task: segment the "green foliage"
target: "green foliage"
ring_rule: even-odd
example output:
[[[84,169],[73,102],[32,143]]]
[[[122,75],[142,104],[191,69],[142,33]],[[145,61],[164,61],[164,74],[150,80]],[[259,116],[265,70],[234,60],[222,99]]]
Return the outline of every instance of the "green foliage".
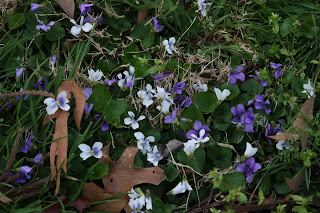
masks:
[[[6,20],[8,23],[10,31],[11,30],[18,28],[25,23],[25,15],[22,13],[17,13],[15,12],[11,14],[7,14],[6,16]]]
[[[203,92],[199,93],[196,93],[195,96],[195,101],[201,111],[207,113],[213,112],[217,107],[218,101],[215,94],[214,94],[210,92]]]
[[[98,163],[96,164],[95,164],[93,169],[89,175],[88,179],[92,181],[95,180],[100,179],[106,175],[107,175],[109,168],[109,164],[107,163]]]

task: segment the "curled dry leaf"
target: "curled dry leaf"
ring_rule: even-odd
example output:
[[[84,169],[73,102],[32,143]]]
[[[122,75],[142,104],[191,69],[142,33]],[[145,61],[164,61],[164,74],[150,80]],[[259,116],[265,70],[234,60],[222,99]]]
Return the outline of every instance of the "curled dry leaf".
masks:
[[[0,201],[4,203],[11,202],[12,200],[6,196],[4,195],[0,192]]]
[[[164,171],[160,169],[160,167],[140,168],[134,167],[134,159],[136,154],[139,149],[137,147],[131,146],[127,147],[121,156],[117,161],[112,161],[109,156],[109,150],[111,142],[103,148],[103,157],[98,161],[101,163],[109,162],[109,173],[101,179],[104,185],[104,190],[92,183],[86,184],[82,191],[82,199],[93,200],[103,200],[113,195],[121,193],[126,193],[132,189],[136,185],[144,183],[150,183],[155,185],[159,185],[164,179]],[[123,202],[108,202],[104,204],[100,204],[90,209],[92,210],[111,212],[120,212],[124,208],[127,210],[131,208],[128,205],[129,197],[126,195],[118,198],[125,201]]]
[[[98,186],[95,183],[91,182],[89,183],[85,183],[85,184],[82,190],[81,198],[88,201],[95,202],[105,200],[110,197],[115,196],[113,195],[108,193],[103,189]],[[90,210],[95,211],[102,211],[106,212],[119,213],[125,206],[128,202],[128,196],[123,196],[116,198],[119,201],[114,201],[108,202],[91,207]]]
[[[69,17],[73,19],[74,18],[75,4],[74,0],[53,0],[59,4],[59,5],[65,12]]]
[[[51,181],[56,175],[56,195],[59,191],[61,170],[59,168],[61,167],[67,173],[67,159],[68,137],[68,128],[67,124],[70,113],[62,110],[59,108],[57,112],[50,116],[47,116],[44,122],[45,125],[49,120],[56,118],[56,122],[54,135],[53,140],[58,140],[51,144],[50,153],[50,159]],[[70,99],[72,92],[76,100],[76,105],[74,109],[74,119],[77,127],[80,129],[81,119],[84,111],[86,98],[84,94],[74,80],[64,81],[60,86],[57,93],[58,94],[63,91],[67,91],[67,98]],[[57,164],[54,163],[57,162]]]

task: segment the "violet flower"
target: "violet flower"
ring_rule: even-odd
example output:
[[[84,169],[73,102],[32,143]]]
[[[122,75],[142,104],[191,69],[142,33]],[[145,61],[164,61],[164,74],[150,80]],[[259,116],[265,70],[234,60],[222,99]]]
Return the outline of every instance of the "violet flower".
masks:
[[[172,112],[171,116],[169,115],[165,116],[164,118],[164,120],[165,118],[164,123],[169,123],[173,124],[173,123],[178,121],[176,114],[177,110],[177,108],[173,109]]]
[[[16,71],[16,78],[20,78],[24,71],[24,68],[17,68]]]
[[[39,84],[41,89],[43,92],[46,88],[46,85],[48,81],[47,79],[41,78],[40,78],[37,83],[32,85],[33,88],[35,88],[39,86]]]
[[[27,153],[30,149],[30,147],[32,144],[32,139],[35,137],[32,135],[30,135],[28,139],[25,141],[24,142],[24,146],[20,148],[19,152]]]
[[[86,13],[91,11],[91,6],[95,5],[94,4],[90,4],[82,3],[84,4],[80,4],[79,7],[80,10],[82,15],[85,15]]]
[[[185,134],[186,138],[192,140],[190,139],[194,139],[194,136],[193,138],[192,134],[198,137],[199,137],[199,133],[203,128],[206,131],[210,131],[211,131],[208,126],[209,125],[202,125],[201,121],[197,120],[196,120],[193,125],[193,128],[195,128],[190,130]],[[206,132],[205,133],[203,136],[203,137],[207,137],[208,135],[208,133]]]
[[[36,26],[36,28],[38,31],[42,30],[46,32],[49,30],[50,30],[51,26],[53,26],[55,22],[53,21],[52,20],[49,24],[45,25],[43,21],[39,20],[38,21],[40,24]]]
[[[98,23],[102,22],[103,18],[104,17],[101,17],[93,21],[96,23],[97,22]]]
[[[251,157],[247,159],[245,163],[239,164],[236,169],[239,173],[245,173],[246,177],[246,181],[249,183],[251,183],[252,182],[254,178],[253,174],[257,172],[258,170],[262,168],[261,164],[257,163],[255,163],[255,159],[252,157]]]
[[[94,105],[91,103],[88,105],[87,101],[85,104],[85,107],[84,112],[88,115],[89,115]]]
[[[162,74],[154,75],[150,75],[156,80],[160,80],[165,78],[171,75],[172,75],[172,73],[166,74],[160,73]]]
[[[280,124],[279,123],[275,129],[270,123],[268,123],[268,127],[267,127],[265,132],[265,136],[269,144],[272,145],[272,141],[271,140],[268,136],[273,136],[279,134],[277,133],[281,133],[282,129]]]
[[[240,72],[243,70],[243,66],[238,66],[234,72],[230,71],[230,76],[229,81],[231,84],[235,84],[237,82],[237,78],[238,79],[243,82],[245,80],[245,76],[244,73]]]
[[[83,22],[85,23],[88,22],[93,18],[89,15],[88,15],[84,18]]]
[[[154,30],[157,32],[161,31],[162,29],[163,31],[164,25],[163,26],[159,25],[158,21],[159,22],[153,15],[152,18],[152,19],[154,23]]]
[[[24,96],[23,100],[25,100],[30,96],[28,94]],[[16,96],[16,101],[19,101],[21,96]],[[21,93],[23,90],[23,88],[21,88],[20,91]]]
[[[88,100],[92,94],[93,92],[91,88],[89,87],[87,87],[83,89],[83,93],[85,94],[86,100]]]
[[[55,54],[49,59],[49,63],[53,62],[51,63],[54,65],[55,65],[57,58],[56,54]]]
[[[185,82],[178,82],[174,84],[174,90],[172,90],[178,94],[181,94],[182,92],[182,88],[186,87],[185,86]]]
[[[255,104],[254,103],[256,109],[264,109],[266,113],[266,114],[270,114],[271,110],[270,109],[266,109],[266,105],[270,105],[270,101],[267,99],[264,103],[264,97],[261,95],[256,95],[255,98],[256,101]]]
[[[30,179],[31,178],[30,173],[32,172],[32,168],[28,166],[22,166],[21,168],[20,166],[19,178],[14,181],[14,182],[19,183],[24,183],[26,182],[25,178],[28,179]]]
[[[30,3],[31,9],[31,11],[33,11],[37,10],[41,8],[41,5],[33,3]]]
[[[282,65],[283,64],[278,64],[270,62],[271,68],[277,69],[281,67]]]
[[[174,102],[176,103],[177,107],[182,108],[188,107],[192,104],[192,100],[188,97],[184,99],[184,96],[182,95],[176,95],[174,98]]]
[[[260,75],[258,70],[255,70],[256,76],[252,75],[249,75],[249,77],[252,77],[256,79],[256,80],[260,80],[262,86],[265,87],[268,85],[268,82],[260,79],[263,77]]]
[[[110,128],[108,123],[104,123],[101,125],[101,129],[104,133],[106,130],[110,130],[108,129]]]
[[[118,79],[114,78],[110,80],[108,79],[103,80],[105,81],[101,81],[101,84],[102,82],[105,86],[109,85],[107,86],[112,86],[117,80]]]
[[[40,161],[43,157],[42,153],[37,154],[36,156],[33,160],[34,163],[39,163]],[[43,165],[44,162],[42,160],[40,164]]]
[[[237,107],[233,107],[232,106],[231,111],[234,117],[235,116],[232,121],[232,123],[237,124],[238,124],[238,126],[244,127],[244,131],[249,132],[254,132],[253,127],[254,117],[253,110],[251,107],[247,110],[250,112],[246,112],[243,104],[239,104]]]

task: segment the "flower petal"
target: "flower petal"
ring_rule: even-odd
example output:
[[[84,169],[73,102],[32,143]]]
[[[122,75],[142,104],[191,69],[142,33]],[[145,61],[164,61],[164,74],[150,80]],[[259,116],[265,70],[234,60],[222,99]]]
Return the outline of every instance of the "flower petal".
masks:
[[[87,158],[91,157],[91,154],[87,152],[82,152],[80,155],[80,157],[84,160],[89,159]]]
[[[86,144],[81,144],[77,147],[83,152],[88,152],[89,154],[91,150],[90,146],[89,146]]]
[[[82,26],[82,30],[86,32],[92,31],[90,30],[94,27],[93,26],[91,23],[87,23],[83,25]]]
[[[73,26],[71,29],[71,33],[74,37],[75,36],[79,35],[81,31],[81,27],[79,26]]]
[[[101,150],[103,146],[104,145],[100,142],[95,142],[92,147],[92,150]]]

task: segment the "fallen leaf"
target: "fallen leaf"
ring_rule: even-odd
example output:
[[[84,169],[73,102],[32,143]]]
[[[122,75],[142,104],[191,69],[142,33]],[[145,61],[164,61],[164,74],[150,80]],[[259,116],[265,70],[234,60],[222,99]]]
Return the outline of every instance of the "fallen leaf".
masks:
[[[56,122],[54,135],[53,140],[58,140],[51,144],[50,153],[50,159],[51,181],[56,175],[56,189],[55,193],[57,194],[59,192],[61,171],[59,168],[61,167],[67,174],[67,159],[68,137],[68,128],[67,124],[70,113],[62,110],[60,108],[52,115],[47,115],[44,121],[44,124],[48,123],[50,119],[56,118]],[[76,100],[76,105],[74,109],[74,119],[77,127],[80,129],[81,119],[84,111],[86,99],[84,94],[74,80],[69,80],[71,81],[66,81],[62,82],[58,90],[57,94],[63,91],[66,91],[68,100],[71,98],[71,94],[72,92]],[[58,172],[57,174],[57,169],[59,169]]]
[[[4,203],[11,202],[12,200],[6,196],[4,195],[0,192],[0,201]]]
[[[103,189],[98,186],[95,183],[91,182],[89,183],[85,183],[85,184],[82,190],[81,198],[85,200],[87,200],[91,202],[95,202],[105,200],[113,196],[115,195],[113,195],[108,193]],[[104,203],[91,207],[90,210],[95,211],[102,211],[106,212],[119,213],[125,207],[128,202],[128,196],[122,196],[115,199],[120,200],[124,200],[122,201],[112,201]]]
[[[305,173],[303,170],[298,176],[293,179],[291,179],[287,177],[285,177],[286,182],[289,187],[293,192],[292,193],[296,192],[299,188],[303,182],[305,178]]]
[[[138,13],[138,23],[140,23],[146,20],[148,17],[150,13],[149,10],[139,10]]]
[[[102,179],[104,186],[105,192],[112,194],[124,193],[129,191],[136,185],[144,183],[150,183],[155,185],[159,185],[165,178],[164,175],[164,171],[159,168],[161,167],[138,168],[134,166],[134,159],[136,154],[139,149],[134,146],[130,146],[126,148],[126,149],[118,160],[114,162],[109,157],[109,153],[110,143],[102,149],[104,154],[99,161],[100,163],[107,162],[109,163],[109,170],[108,174],[104,177]]]
[[[304,132],[303,131],[310,126],[312,119],[313,110],[314,104],[314,97],[311,97],[305,101],[300,110],[297,117],[294,122],[293,127],[285,131],[278,135],[272,136],[267,136],[269,137],[276,140],[290,140],[294,139],[297,135],[301,136],[298,138],[302,141],[301,142],[303,148],[307,147],[307,142],[308,134]]]
[[[53,0],[59,4],[59,5],[65,12],[69,17],[73,19],[74,17],[75,5],[74,0]]]
[[[179,141],[180,140],[172,139],[174,140],[170,140],[167,144],[168,145],[162,145],[160,146],[159,144],[158,148],[160,153],[163,157],[168,157],[171,151],[172,152],[173,152],[182,148],[183,142]]]
[[[73,203],[72,202],[70,206],[71,206],[75,208],[79,211],[81,212],[84,210],[82,209],[89,208],[91,203],[92,202],[90,202],[86,200],[80,199],[75,200]]]

